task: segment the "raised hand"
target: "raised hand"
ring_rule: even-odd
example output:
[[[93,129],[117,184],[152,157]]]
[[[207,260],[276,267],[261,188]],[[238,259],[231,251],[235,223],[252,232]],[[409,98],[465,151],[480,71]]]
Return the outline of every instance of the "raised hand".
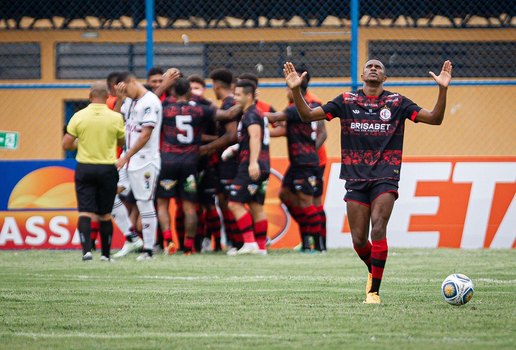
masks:
[[[126,84],[123,82],[119,82],[115,87],[116,95],[118,99],[123,100],[127,96],[126,91]]]
[[[169,87],[177,80],[181,77],[181,75],[180,71],[176,68],[169,68],[163,75],[163,80],[162,84],[163,84],[168,87]]]
[[[443,65],[442,69],[438,77],[434,73],[430,71],[429,73],[436,82],[438,84],[442,87],[448,87],[452,77],[452,66],[451,62],[452,61],[446,60]]]
[[[284,65],[283,71],[285,78],[286,81],[289,88],[292,89],[299,87],[307,73],[308,72],[303,72],[303,73],[300,77],[298,74],[294,66],[291,62],[286,62]]]

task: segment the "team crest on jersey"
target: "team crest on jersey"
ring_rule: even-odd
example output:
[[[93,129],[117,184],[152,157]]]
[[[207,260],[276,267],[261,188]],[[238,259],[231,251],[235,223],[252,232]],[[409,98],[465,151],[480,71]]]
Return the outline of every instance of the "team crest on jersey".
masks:
[[[391,118],[391,112],[389,108],[387,107],[385,107],[381,109],[380,114],[380,119],[383,121],[389,121]]]
[[[249,184],[247,188],[249,193],[251,194],[249,195],[253,195],[257,192],[258,188],[258,185],[254,184]]]
[[[176,180],[165,179],[160,181],[160,186],[167,190],[167,191],[171,189],[176,185],[177,181],[178,180]]]

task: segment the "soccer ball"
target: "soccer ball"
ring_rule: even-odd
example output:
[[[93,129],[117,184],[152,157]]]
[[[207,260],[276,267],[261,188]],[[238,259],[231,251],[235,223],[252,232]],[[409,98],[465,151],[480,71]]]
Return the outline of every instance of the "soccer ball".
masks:
[[[443,282],[441,288],[441,293],[443,297],[446,302],[452,305],[459,306],[465,304],[470,301],[474,293],[473,284],[470,278],[462,274],[452,274],[447,277]]]

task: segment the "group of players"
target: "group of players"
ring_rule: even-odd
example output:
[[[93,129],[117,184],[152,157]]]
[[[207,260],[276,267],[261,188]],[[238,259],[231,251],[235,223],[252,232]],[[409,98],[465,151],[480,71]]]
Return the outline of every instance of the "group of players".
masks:
[[[301,240],[301,252],[326,251],[326,219],[322,204],[322,182],[326,157],[324,146],[326,132],[323,121],[308,123],[302,122],[293,103],[291,92],[287,89],[288,105],[283,112],[276,112],[273,107],[257,98],[258,78],[253,74],[242,74],[237,78],[227,69],[215,69],[209,76],[213,83],[213,91],[220,104],[220,108],[204,97],[206,86],[204,79],[197,75],[184,78],[179,70],[172,68],[164,72],[159,67],[149,70],[146,84],[140,83],[135,75],[130,72],[109,74],[107,81],[110,94],[107,103],[109,108],[122,113],[126,130],[125,146],[116,164],[119,171],[118,192],[113,207],[112,215],[126,239],[123,248],[113,256],[121,257],[135,251],[142,251],[137,260],[151,259],[156,251],[162,249],[169,254],[181,251],[185,254],[215,250],[222,251],[221,230],[225,232],[228,255],[253,254],[267,254],[267,236],[268,222],[263,208],[270,171],[269,137],[287,136],[290,166],[285,175],[279,197],[299,225]],[[172,197],[176,202],[175,230],[180,246],[174,246],[169,206]],[[318,99],[307,91],[309,78],[306,74],[301,88],[309,104],[314,107],[321,105]],[[93,221],[91,233],[94,247],[97,225]]]

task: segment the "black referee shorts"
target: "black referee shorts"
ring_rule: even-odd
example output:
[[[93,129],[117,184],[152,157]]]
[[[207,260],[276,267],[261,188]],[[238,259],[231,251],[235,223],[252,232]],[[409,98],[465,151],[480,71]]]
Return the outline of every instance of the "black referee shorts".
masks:
[[[118,171],[114,165],[94,164],[88,164],[78,163],[75,172],[75,186],[79,212],[91,212],[100,215],[111,213],[113,206],[115,196],[117,191],[118,175]]]

